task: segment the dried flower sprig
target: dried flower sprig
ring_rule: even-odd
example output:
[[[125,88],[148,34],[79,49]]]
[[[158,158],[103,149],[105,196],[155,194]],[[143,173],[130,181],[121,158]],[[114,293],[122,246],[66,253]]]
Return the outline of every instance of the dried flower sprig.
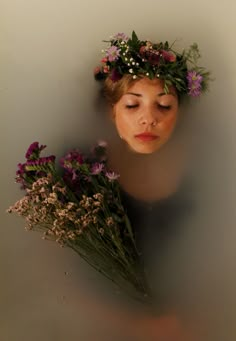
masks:
[[[36,142],[32,143],[26,153],[26,162],[18,165],[16,180],[26,192],[25,196],[8,209],[9,213],[14,212],[25,218],[27,230],[43,230],[43,238],[55,240],[61,245],[70,247],[92,266],[97,270],[135,298],[146,301],[150,296],[144,270],[141,264],[135,241],[134,233],[121,201],[120,188],[117,178],[119,176],[107,168],[106,157],[106,142],[100,141],[92,150],[89,155],[83,155],[79,150],[72,150],[59,160],[60,168],[56,168],[55,156],[42,157],[41,152],[47,147]]]

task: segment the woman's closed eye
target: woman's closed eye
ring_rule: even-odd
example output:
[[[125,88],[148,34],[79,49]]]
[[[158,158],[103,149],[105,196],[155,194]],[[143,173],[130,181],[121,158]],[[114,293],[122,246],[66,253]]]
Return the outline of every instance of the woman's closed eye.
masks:
[[[138,107],[138,104],[127,104],[125,107],[128,109],[132,109]]]
[[[162,109],[163,110],[170,110],[171,109],[171,105],[164,105],[158,104],[158,108]]]

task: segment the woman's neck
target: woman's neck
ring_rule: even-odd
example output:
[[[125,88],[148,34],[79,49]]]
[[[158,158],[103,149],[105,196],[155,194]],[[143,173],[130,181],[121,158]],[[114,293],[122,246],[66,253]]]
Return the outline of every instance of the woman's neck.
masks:
[[[150,154],[141,154],[133,152],[123,140],[116,140],[109,144],[108,153],[108,164],[109,168],[120,174],[119,182],[124,190],[129,194],[137,199],[149,201],[159,200],[168,197],[177,191],[180,182],[183,175],[183,167],[184,163],[183,156],[183,151],[179,148],[177,144],[170,141],[157,152]]]

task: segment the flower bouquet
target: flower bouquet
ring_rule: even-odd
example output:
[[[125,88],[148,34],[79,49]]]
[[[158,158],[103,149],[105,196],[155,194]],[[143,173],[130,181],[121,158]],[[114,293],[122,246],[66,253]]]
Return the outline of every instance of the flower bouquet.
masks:
[[[140,260],[140,255],[137,249],[133,230],[121,200],[120,186],[117,180],[119,175],[107,169],[106,142],[100,141],[87,156],[76,150],[69,151],[56,165],[56,159],[54,155],[41,157],[41,152],[47,147],[36,142],[32,143],[25,154],[26,162],[18,164],[16,180],[25,192],[25,196],[8,209],[9,213],[14,212],[26,218],[26,230],[39,230],[43,232],[43,238],[54,240],[60,244],[71,248],[93,267],[131,296],[142,301],[147,301],[150,297],[144,270]]]

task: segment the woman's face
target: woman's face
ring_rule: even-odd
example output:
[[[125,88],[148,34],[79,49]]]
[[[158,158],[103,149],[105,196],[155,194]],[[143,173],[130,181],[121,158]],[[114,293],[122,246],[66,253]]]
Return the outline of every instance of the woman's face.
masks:
[[[126,141],[126,142],[132,150],[138,153],[149,154],[159,150],[170,138],[176,124],[178,109],[178,99],[175,89],[171,88],[169,94],[164,93],[162,81],[157,79],[151,80],[148,78],[144,78],[134,83],[113,107],[113,114],[117,130],[121,138]]]

